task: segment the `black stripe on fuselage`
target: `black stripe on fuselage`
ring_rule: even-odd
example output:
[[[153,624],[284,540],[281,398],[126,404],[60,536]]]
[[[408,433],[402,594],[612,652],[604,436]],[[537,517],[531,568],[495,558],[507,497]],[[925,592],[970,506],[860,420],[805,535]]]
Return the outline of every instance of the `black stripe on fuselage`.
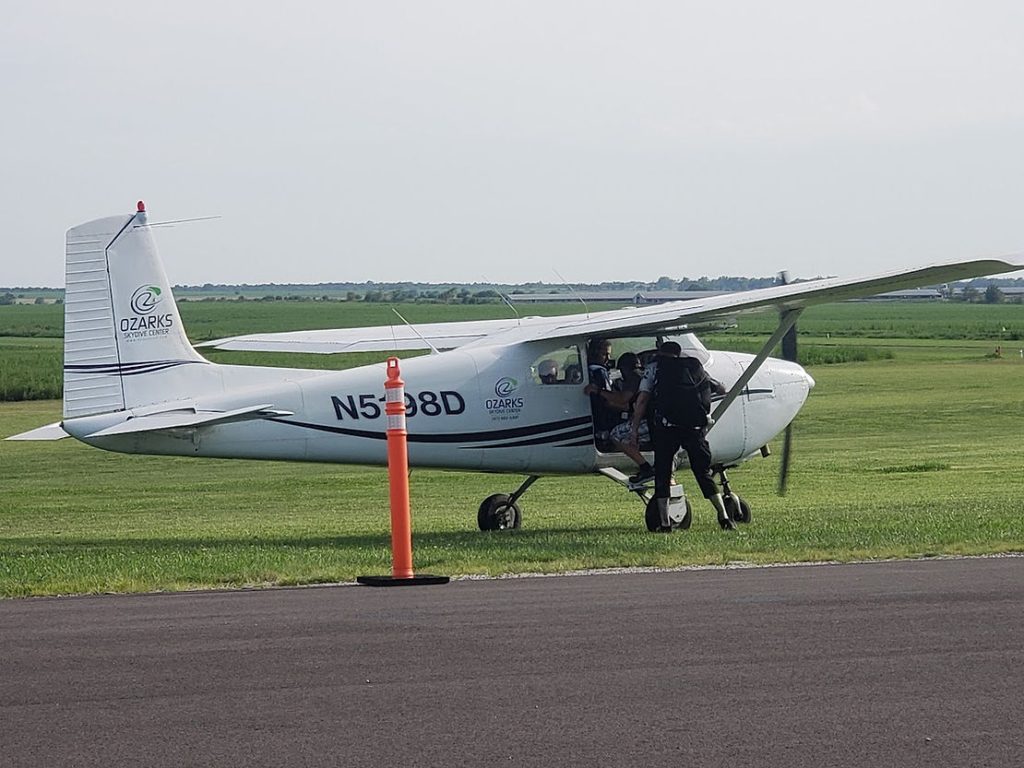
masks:
[[[756,389],[744,388],[740,394],[740,395],[749,397],[750,395],[757,394],[773,394],[774,390],[770,388],[760,388]],[[724,394],[720,395],[712,395],[711,400],[713,402],[721,401],[725,398]]]
[[[511,447],[517,445],[539,444],[592,435],[592,425],[590,417],[580,417],[556,422],[506,429],[477,432],[421,434],[410,433],[406,436],[409,443],[468,443],[475,447]],[[387,438],[386,432],[355,429],[337,426],[302,422],[279,418],[275,422],[303,428],[355,437],[383,440]],[[482,445],[502,440],[515,442],[493,445]],[[527,438],[521,442],[516,438]]]
[[[64,372],[104,375],[130,376],[155,372],[183,365],[198,364],[209,364],[205,361],[191,360],[163,360],[121,364],[115,363],[86,365],[82,364],[69,364],[64,366]]]
[[[581,438],[587,438],[587,441],[581,444],[593,444],[593,430],[589,427],[583,428],[552,436],[548,435],[522,440],[497,444],[482,446],[488,448],[504,448],[517,447],[549,443],[568,439]],[[579,443],[569,443],[568,445],[576,445]],[[564,445],[555,447],[566,447]]]

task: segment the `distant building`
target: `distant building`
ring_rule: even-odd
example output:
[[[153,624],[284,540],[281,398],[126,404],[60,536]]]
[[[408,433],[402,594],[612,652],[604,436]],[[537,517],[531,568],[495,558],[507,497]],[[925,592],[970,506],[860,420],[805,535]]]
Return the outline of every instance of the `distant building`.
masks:
[[[936,300],[944,298],[943,293],[938,288],[918,288],[887,292],[861,300]]]
[[[591,291],[547,293],[511,294],[510,299],[517,304],[531,303],[574,302],[583,301],[587,303],[615,303],[621,305],[633,305],[656,304],[674,301],[684,301],[700,299],[730,292],[724,291],[670,291],[642,290],[633,292],[621,291]]]
[[[997,285],[1000,291],[1007,300],[1015,300],[1024,297],[1024,287],[1018,286],[1011,286]],[[988,286],[986,285],[973,285],[974,289],[980,294],[983,294]],[[963,294],[963,287],[956,285],[952,295],[957,296]]]

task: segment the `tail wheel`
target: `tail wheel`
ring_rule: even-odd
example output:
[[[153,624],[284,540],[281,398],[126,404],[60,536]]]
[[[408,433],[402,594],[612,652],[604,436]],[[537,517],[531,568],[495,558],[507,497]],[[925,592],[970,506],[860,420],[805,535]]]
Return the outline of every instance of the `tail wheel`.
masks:
[[[483,500],[478,511],[478,527],[483,531],[514,529],[520,528],[522,519],[521,512],[517,504],[509,502],[509,494],[494,494]]]

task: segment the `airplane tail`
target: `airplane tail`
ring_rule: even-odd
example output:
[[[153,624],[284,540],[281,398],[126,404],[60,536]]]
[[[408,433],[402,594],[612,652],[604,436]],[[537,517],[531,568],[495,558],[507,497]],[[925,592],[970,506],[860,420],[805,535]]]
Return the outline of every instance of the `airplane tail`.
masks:
[[[66,233],[65,345],[64,350],[64,419],[121,411],[168,400],[189,391],[195,366],[210,364],[193,349],[186,335],[147,220],[144,204],[140,201],[135,215],[108,217],[76,226]],[[159,377],[141,375],[163,371]]]

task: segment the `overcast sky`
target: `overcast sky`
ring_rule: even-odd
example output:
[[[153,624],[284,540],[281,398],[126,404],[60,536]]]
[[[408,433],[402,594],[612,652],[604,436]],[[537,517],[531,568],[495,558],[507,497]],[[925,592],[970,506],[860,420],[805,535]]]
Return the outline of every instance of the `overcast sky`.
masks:
[[[133,212],[137,198],[146,200],[152,221],[219,215],[220,219],[157,229],[160,247],[172,283],[383,281],[526,282],[587,282],[728,275],[849,275],[1024,250],[1024,3],[940,0],[627,2],[430,2],[33,2],[4,0],[0,28],[0,204],[6,237],[0,252],[0,285],[63,285],[64,231],[91,218]]]

